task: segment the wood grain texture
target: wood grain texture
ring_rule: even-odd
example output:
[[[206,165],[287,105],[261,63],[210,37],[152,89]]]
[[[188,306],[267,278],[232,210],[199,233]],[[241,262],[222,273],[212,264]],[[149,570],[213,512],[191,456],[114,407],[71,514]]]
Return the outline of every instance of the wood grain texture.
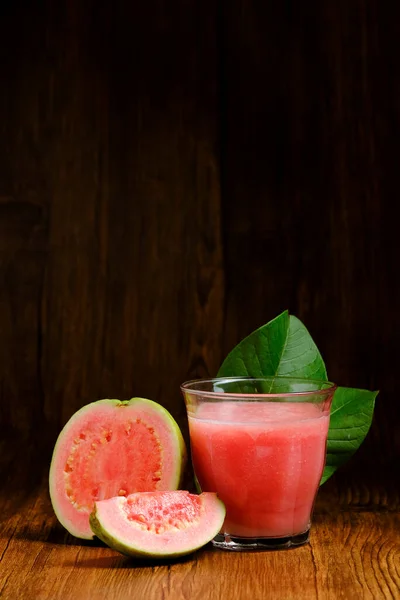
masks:
[[[16,512],[9,514],[0,527],[0,597],[5,599],[72,600],[111,600],[129,597],[177,600],[229,598],[233,600],[272,598],[278,600],[292,598],[319,599],[364,599],[397,598],[400,587],[400,546],[399,541],[400,513],[352,511],[345,504],[338,505],[327,514],[325,504],[331,497],[322,491],[318,500],[310,544],[294,550],[259,553],[228,553],[214,550],[209,546],[189,557],[176,561],[158,561],[142,562],[129,559],[95,542],[82,543],[68,535],[56,521],[49,502],[45,478],[36,492],[29,496]],[[0,500],[0,510],[9,509],[9,499],[3,494]]]
[[[176,2],[168,11],[160,0],[145,6],[123,1],[112,3],[75,2],[7,3],[1,9],[0,35],[4,51],[0,79],[10,83],[2,87],[1,101],[0,198],[1,244],[0,249],[2,354],[1,359],[2,423],[25,432],[42,422],[54,435],[74,411],[87,402],[104,397],[125,398],[140,395],[160,401],[182,422],[184,409],[178,385],[187,378],[216,371],[221,360],[223,284],[216,113],[216,35],[211,2]]]
[[[400,287],[398,272],[400,249],[392,200],[398,177],[399,111],[399,80],[396,68],[398,7],[393,14],[375,0],[323,3],[312,0],[300,4],[236,0],[222,3],[221,32],[226,111],[223,116],[222,184],[224,208],[227,306],[224,333],[224,353],[228,352],[240,339],[287,308],[307,325],[326,362],[329,377],[340,385],[380,390],[373,427],[362,449],[351,462],[351,474],[375,481],[376,490],[387,480],[394,498],[400,488],[392,476],[400,455],[400,414],[398,404],[396,365],[400,357],[398,344]]]

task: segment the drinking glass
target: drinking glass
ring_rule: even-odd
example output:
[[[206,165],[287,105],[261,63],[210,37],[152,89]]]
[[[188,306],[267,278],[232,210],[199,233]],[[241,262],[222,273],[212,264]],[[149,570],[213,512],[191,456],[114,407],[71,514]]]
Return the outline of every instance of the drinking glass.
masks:
[[[242,378],[234,377],[189,381],[181,385],[188,416],[192,461],[197,484],[202,491],[215,492],[225,504],[227,512],[222,530],[212,542],[216,547],[232,550],[286,548],[303,544],[308,541],[313,508],[324,466],[331,405],[336,386],[331,382],[283,377]]]

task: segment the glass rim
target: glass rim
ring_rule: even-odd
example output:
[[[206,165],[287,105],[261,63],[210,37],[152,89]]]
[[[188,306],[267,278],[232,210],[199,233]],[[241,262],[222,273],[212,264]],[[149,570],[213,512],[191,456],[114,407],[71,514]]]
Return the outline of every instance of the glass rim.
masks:
[[[333,394],[338,386],[333,382],[317,379],[309,379],[297,377],[275,376],[263,376],[257,377],[247,376],[239,377],[234,377],[199,378],[186,381],[180,385],[181,391],[190,393],[197,396],[208,397],[212,398],[219,397],[248,397],[271,398],[294,397],[301,397],[313,395],[322,395]],[[286,381],[295,381],[303,383],[307,382],[311,383],[321,384],[325,385],[324,389],[304,390],[296,392],[254,393],[226,392],[217,392],[204,390],[193,387],[196,384],[240,382],[252,381],[253,382],[266,382],[271,380]]]

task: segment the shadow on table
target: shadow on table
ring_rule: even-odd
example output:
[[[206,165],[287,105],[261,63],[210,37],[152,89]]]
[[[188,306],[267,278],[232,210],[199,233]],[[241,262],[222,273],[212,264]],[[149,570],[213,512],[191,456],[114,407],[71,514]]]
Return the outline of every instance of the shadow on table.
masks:
[[[43,526],[28,524],[15,532],[12,536],[16,539],[31,542],[38,542],[45,544],[82,547],[106,547],[100,540],[83,540],[75,538],[66,531],[60,524],[56,523],[52,526],[50,532],[48,528],[48,522],[43,522]],[[51,521],[57,518],[50,517]]]
[[[149,568],[153,569],[159,567],[165,567],[169,568],[174,565],[179,564],[188,564],[198,559],[208,546],[203,549],[186,556],[178,558],[160,559],[143,559],[126,557],[121,555],[97,557],[98,558],[81,558],[76,561],[67,561],[62,564],[67,567],[84,568],[91,569],[95,568],[114,569],[126,569]]]

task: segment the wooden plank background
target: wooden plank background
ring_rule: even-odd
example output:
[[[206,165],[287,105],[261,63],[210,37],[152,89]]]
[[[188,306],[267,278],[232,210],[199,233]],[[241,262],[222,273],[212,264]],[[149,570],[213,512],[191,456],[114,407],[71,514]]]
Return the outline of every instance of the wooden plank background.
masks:
[[[2,431],[52,443],[63,424],[83,404],[102,397],[147,396],[165,405],[185,428],[185,414],[178,383],[188,378],[215,374],[224,355],[242,337],[286,308],[305,321],[326,359],[330,378],[341,384],[381,390],[372,431],[362,450],[331,484],[355,504],[398,507],[398,489],[394,475],[400,455],[400,418],[397,383],[400,288],[397,208],[400,144],[399,7],[390,9],[378,0],[282,2],[190,0],[98,3],[91,0],[38,0],[34,2],[3,0],[0,9],[0,334],[0,411]]]

